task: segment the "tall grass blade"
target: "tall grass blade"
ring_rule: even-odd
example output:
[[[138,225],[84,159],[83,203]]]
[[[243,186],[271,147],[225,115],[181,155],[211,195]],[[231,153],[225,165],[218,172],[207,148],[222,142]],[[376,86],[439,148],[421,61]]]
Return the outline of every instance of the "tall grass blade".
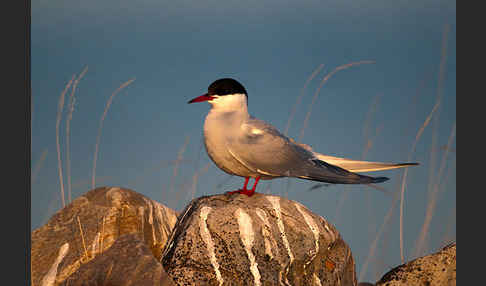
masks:
[[[94,157],[93,163],[93,167],[91,184],[91,188],[94,189],[95,188],[96,176],[96,167],[98,154],[103,125],[103,122],[110,107],[115,96],[124,88],[133,82],[136,79],[131,79],[124,83],[114,91],[108,100],[104,110],[104,112],[100,120],[100,121],[97,138],[96,141]]]
[[[371,244],[367,256],[359,274],[359,278],[358,281],[363,281],[364,277],[364,276],[367,272],[369,263],[375,255],[375,253],[377,249],[379,239],[385,230],[393,215],[395,207],[398,201],[399,195],[398,197],[398,192],[395,192],[393,197],[392,202],[388,211],[384,218],[384,220],[377,233],[375,238]]]
[[[205,166],[196,172],[195,173],[193,176],[192,181],[192,188],[191,186],[192,191],[191,196],[191,200],[193,200],[194,199],[197,188],[197,185],[199,176],[204,175],[208,170],[211,164],[211,162],[208,162]]]
[[[70,122],[71,122],[75,104],[75,92],[78,84],[89,68],[86,66],[80,74],[75,80],[72,86],[72,90],[69,99],[67,108],[69,113],[68,114],[66,122],[66,160],[67,174],[68,196],[68,201],[71,202],[72,200],[71,174],[70,151]]]
[[[325,76],[322,80],[312,99],[312,101],[310,105],[309,104],[309,109],[307,113],[299,136],[297,141],[300,143],[304,135],[304,132],[307,127],[308,123],[312,110],[312,108],[314,105],[321,88],[322,88],[325,83],[329,80],[329,78],[339,71],[342,70],[350,68],[350,67],[365,64],[372,64],[376,62],[374,61],[369,60],[365,60],[363,61],[353,62],[336,67],[336,68]]]
[[[447,45],[449,26],[447,23],[444,27],[442,40],[441,57],[440,63],[438,84],[437,95],[436,103],[433,110],[434,111],[440,107],[443,92],[442,91],[443,82],[445,71],[445,67],[447,56]],[[434,121],[434,125],[432,137],[431,152],[431,160],[429,168],[430,179],[429,182],[429,193],[436,180],[434,173],[435,167],[435,155],[437,136],[438,122],[439,114],[438,110]],[[408,168],[404,170],[404,175],[402,185],[400,208],[400,254],[402,263],[404,263],[403,236],[403,210],[404,190],[405,186],[406,176],[408,172]],[[416,142],[419,140],[417,138],[414,144],[413,149],[414,150]],[[425,127],[423,125],[422,132]]]
[[[444,170],[446,165],[447,159],[449,152],[449,148],[447,148],[442,158],[441,163],[438,174],[437,179],[433,187],[433,191],[430,196],[428,205],[426,211],[426,216],[420,232],[420,235],[417,242],[416,247],[416,253],[419,254],[424,251],[425,238],[426,239],[435,208],[437,201],[437,197],[440,189],[439,186],[442,176]],[[455,137],[456,127],[456,123],[454,123],[448,141],[448,146],[452,146],[452,142]]]
[[[171,179],[169,191],[169,194],[172,194],[174,190],[175,181],[178,175],[178,171],[180,162],[183,160],[183,156],[187,146],[190,140],[190,136],[186,136],[183,146],[182,146],[177,155],[177,158],[175,162],[173,171],[173,175]],[[177,192],[175,203],[176,201],[177,203],[180,192]]]
[[[39,159],[34,167],[33,172],[32,170],[31,182],[34,183],[40,170],[46,158],[48,153],[48,149],[46,148],[42,153]]]
[[[60,184],[61,192],[62,207],[64,208],[65,206],[64,185],[63,180],[62,165],[60,149],[59,134],[59,129],[62,116],[62,112],[64,107],[65,98],[65,94],[71,85],[75,77],[75,75],[73,75],[71,79],[65,87],[60,96],[58,104],[57,118],[56,121],[56,143],[58,163],[58,168]]]
[[[320,71],[324,66],[324,64],[320,64],[313,72],[308,78],[304,84],[304,85],[300,92],[299,96],[298,96],[289,116],[286,127],[284,133],[287,137],[289,129],[297,108],[299,106],[304,95],[305,90],[308,85],[312,80]]]
[[[402,263],[404,263],[403,239],[403,208],[405,188],[408,171],[408,168],[405,168],[403,175],[400,194],[401,194],[400,201],[400,255]],[[440,101],[437,101],[432,110],[417,133],[410,152],[408,158],[408,162],[412,161],[412,156],[415,151],[418,142],[425,129],[430,122],[434,113],[438,108],[440,104]]]

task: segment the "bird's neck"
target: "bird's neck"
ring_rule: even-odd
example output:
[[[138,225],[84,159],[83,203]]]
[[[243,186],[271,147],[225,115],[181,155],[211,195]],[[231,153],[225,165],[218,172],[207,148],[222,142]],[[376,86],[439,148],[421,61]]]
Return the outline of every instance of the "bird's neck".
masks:
[[[232,109],[228,108],[211,108],[207,116],[207,119],[212,120],[216,120],[219,124],[230,125],[237,124],[241,124],[250,118],[248,111],[246,106],[243,108],[236,108]]]
[[[221,96],[208,102],[212,105],[212,106],[206,118],[204,128],[205,135],[211,134],[217,137],[221,135],[224,137],[239,131],[242,124],[246,122],[250,117],[247,106],[246,96],[243,94],[235,94],[231,95]]]
[[[212,105],[211,112],[231,112],[248,113],[247,104],[247,96],[244,94],[233,94],[229,95],[221,96],[217,96],[209,102]]]
[[[211,108],[206,118],[204,126],[204,131],[206,135],[217,133],[221,132],[223,133],[219,135],[223,135],[225,136],[236,133],[240,131],[241,127],[250,117],[245,103],[245,107],[234,108],[230,108],[230,106],[220,107],[222,106]]]

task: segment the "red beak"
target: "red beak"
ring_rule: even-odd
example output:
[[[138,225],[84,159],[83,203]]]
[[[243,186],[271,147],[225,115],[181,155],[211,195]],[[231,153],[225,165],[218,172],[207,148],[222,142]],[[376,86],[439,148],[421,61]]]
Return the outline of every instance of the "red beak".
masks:
[[[217,98],[212,96],[211,96],[206,93],[207,94],[204,94],[193,99],[188,102],[188,104],[198,102],[209,101],[215,98]]]

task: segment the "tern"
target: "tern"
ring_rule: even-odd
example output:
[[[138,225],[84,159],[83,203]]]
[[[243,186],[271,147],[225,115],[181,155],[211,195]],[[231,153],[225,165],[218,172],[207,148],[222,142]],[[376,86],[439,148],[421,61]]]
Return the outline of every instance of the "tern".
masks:
[[[361,161],[324,155],[313,151],[311,147],[305,144],[299,143],[281,133],[272,125],[250,115],[248,111],[248,95],[243,85],[233,78],[223,78],[215,81],[209,85],[208,92],[189,101],[188,103],[207,102],[211,104],[211,108],[205,120],[204,127],[204,141],[206,150],[210,158],[220,169],[229,174],[244,177],[245,181],[243,188],[229,193],[238,193],[250,196],[254,194],[259,180],[268,180],[285,177],[291,177],[334,184],[363,184],[380,183],[388,180],[388,177],[372,177],[359,174],[356,172],[363,172],[378,171],[419,165],[417,163],[389,163]],[[255,181],[252,188],[248,189],[249,178],[254,178]]]

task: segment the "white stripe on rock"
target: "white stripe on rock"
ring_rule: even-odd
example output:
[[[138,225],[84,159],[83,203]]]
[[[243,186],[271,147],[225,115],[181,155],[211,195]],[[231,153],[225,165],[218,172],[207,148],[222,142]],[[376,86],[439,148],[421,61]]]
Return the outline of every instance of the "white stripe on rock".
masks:
[[[210,234],[207,224],[207,220],[208,216],[212,209],[209,207],[205,206],[201,208],[199,225],[201,237],[205,244],[209,254],[210,261],[214,269],[219,285],[223,285],[224,281],[219,270],[219,264],[216,258],[215,253],[214,242]]]
[[[261,278],[258,268],[258,264],[252,251],[252,248],[255,234],[253,230],[251,217],[244,211],[239,208],[235,212],[236,217],[239,225],[240,238],[245,248],[248,258],[250,262],[250,270],[254,278],[254,285],[258,286],[262,284],[260,280]]]

